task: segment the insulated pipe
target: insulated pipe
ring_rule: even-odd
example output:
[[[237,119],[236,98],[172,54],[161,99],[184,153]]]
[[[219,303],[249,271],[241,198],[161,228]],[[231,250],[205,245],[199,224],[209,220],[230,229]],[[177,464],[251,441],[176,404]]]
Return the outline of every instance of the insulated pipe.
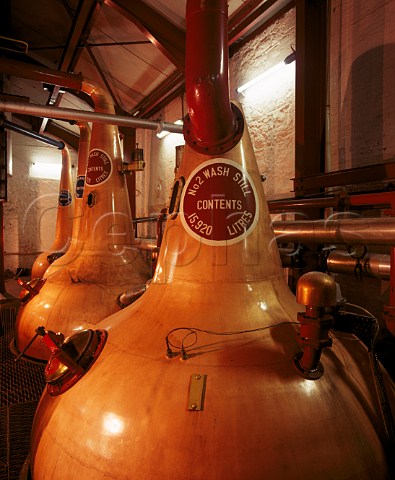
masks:
[[[208,154],[216,154],[226,152],[236,145],[242,136],[244,125],[243,118],[238,108],[230,103],[228,80],[228,57],[227,26],[228,16],[226,0],[212,0],[206,3],[199,0],[188,0],[186,10],[186,96],[189,114],[184,120],[184,136],[188,145],[198,152]]]
[[[74,120],[101,123],[122,126],[128,126],[132,127],[159,131],[164,130],[174,133],[182,133],[184,129],[182,125],[159,121],[154,121],[132,117],[111,114],[99,112],[83,111],[74,109],[28,104],[19,102],[5,101],[0,101],[0,111],[58,119],[63,120]]]
[[[359,262],[362,268],[362,273],[370,277],[375,277],[384,280],[390,280],[390,255],[386,254],[372,253],[367,253]],[[328,255],[326,263],[329,272],[345,274],[354,274],[356,267],[358,264],[358,260],[349,255],[347,251],[333,251]]]
[[[58,140],[48,137],[27,129],[23,128],[23,127],[12,122],[10,122],[4,119],[0,119],[0,126],[3,126],[5,128],[16,132],[34,139],[45,143],[55,147],[61,150],[66,146],[63,141]]]
[[[276,240],[282,242],[336,243],[391,246],[395,245],[395,219],[389,217],[385,218],[365,218],[333,220],[301,221],[291,221],[273,222],[272,225],[276,236]]]

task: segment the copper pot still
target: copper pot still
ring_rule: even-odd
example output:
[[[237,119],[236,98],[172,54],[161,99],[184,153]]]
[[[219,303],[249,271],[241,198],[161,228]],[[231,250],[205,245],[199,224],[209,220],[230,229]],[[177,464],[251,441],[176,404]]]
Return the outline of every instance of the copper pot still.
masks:
[[[85,480],[124,479],[268,479],[390,479],[388,444],[365,347],[352,335],[332,333],[332,348],[324,348],[320,359],[325,371],[314,379],[305,378],[295,367],[295,351],[299,350],[297,313],[303,310],[287,287],[249,134],[245,127],[241,138],[220,153],[203,154],[187,144],[178,174],[183,189],[179,207],[167,221],[155,275],[147,292],[132,305],[100,322],[96,327],[108,333],[107,343],[96,360],[74,385],[60,394],[43,393],[32,429],[31,468],[33,479],[81,478]],[[198,15],[214,14],[220,23],[226,20],[226,1],[209,2],[188,1],[187,20]],[[393,383],[385,376],[391,401],[395,392]],[[212,30],[200,33],[205,40]]]
[[[120,295],[134,286],[144,284],[150,277],[149,267],[136,246],[125,178],[119,171],[122,161],[118,127],[94,122],[91,135],[81,124],[79,161],[84,162],[86,170],[82,199],[76,198],[76,207],[71,245],[66,254],[54,262],[46,271],[43,279],[33,284],[31,289],[26,291],[26,296],[17,318],[15,338],[15,351],[24,353],[25,358],[32,358],[38,360],[48,360],[51,354],[43,342],[38,339],[31,343],[37,328],[42,326],[51,331],[58,332],[68,336],[90,325],[94,325],[121,308],[117,301]],[[107,93],[85,81],[81,87],[86,93],[90,94],[95,104],[95,111],[114,114],[114,108]],[[77,181],[81,179],[82,175],[78,175]],[[81,191],[75,190],[80,195]]]
[[[55,238],[50,248],[39,255],[33,264],[32,268],[31,277],[33,279],[42,277],[52,261],[57,258],[65,254],[69,247],[72,238],[73,218],[74,203],[72,194],[73,190],[72,184],[71,163],[69,148],[65,146],[61,151],[62,157],[62,162],[61,175],[59,187],[59,191],[56,223]]]
[[[81,253],[84,241],[84,234],[81,228],[81,223],[84,217],[84,198],[83,198],[88,157],[89,157],[91,134],[91,130],[88,123],[80,121],[76,123],[80,131],[78,150],[77,171],[74,188],[74,197],[73,201],[74,205],[71,242],[70,246],[70,250],[67,254],[56,259],[49,265],[44,274],[47,279],[49,277],[66,266]]]

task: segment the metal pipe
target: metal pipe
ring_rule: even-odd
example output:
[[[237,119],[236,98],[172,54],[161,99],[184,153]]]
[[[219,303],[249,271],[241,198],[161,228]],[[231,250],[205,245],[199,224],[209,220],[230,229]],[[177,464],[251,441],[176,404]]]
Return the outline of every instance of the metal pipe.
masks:
[[[307,198],[292,198],[269,201],[268,204],[270,212],[278,212],[295,209],[324,208],[332,207],[338,209],[341,207],[353,207],[374,206],[380,208],[387,206],[394,208],[395,202],[395,191],[391,191],[387,192],[368,193],[349,195],[342,195]]]
[[[39,255],[44,252],[40,251],[36,251],[38,252],[5,252],[4,255],[8,255],[20,256],[25,255],[23,256],[35,255]]]
[[[136,301],[136,300],[144,294],[147,289],[147,284],[142,284],[136,286],[132,289],[128,291],[124,292],[118,296],[117,302],[120,307],[120,308],[124,308],[129,305]]]
[[[164,129],[173,133],[182,133],[182,125],[165,122],[148,120],[132,117],[80,110],[65,108],[27,104],[18,102],[6,101],[0,100],[0,111],[16,113],[64,120],[83,121],[108,124],[153,130],[159,130]]]
[[[61,150],[64,149],[65,145],[63,141],[57,140],[24,128],[21,126],[9,121],[4,119],[0,119],[0,126],[3,126],[5,128],[21,134],[50,145],[55,147]]]
[[[346,201],[348,205],[356,207],[359,206],[374,205],[383,206],[388,205],[393,209],[395,206],[395,191],[390,191],[388,192],[368,193],[349,196]]]
[[[337,207],[339,203],[339,198],[332,196],[331,197],[309,198],[305,198],[297,199],[299,198],[284,199],[276,200],[268,202],[269,210],[271,213],[281,211],[299,208],[305,208],[307,209],[313,207],[323,208],[332,207]]]
[[[189,113],[184,120],[184,131],[185,139],[189,146],[200,153],[211,154],[223,153],[229,150],[238,143],[243,132],[244,121],[238,108],[230,103],[228,79],[228,60],[227,23],[228,19],[227,6],[227,0],[212,0],[206,3],[199,0],[188,0],[186,10],[186,95]]]
[[[386,254],[372,253],[367,253],[363,258],[359,260],[362,269],[362,273],[370,277],[375,277],[384,280],[390,280],[390,255]],[[354,274],[356,270],[356,266],[358,265],[358,260],[350,255],[348,252],[336,250],[329,254],[326,262],[328,271],[333,273],[350,274]]]
[[[132,117],[106,114],[95,112],[86,112],[78,110],[34,105],[29,104],[25,105],[14,102],[0,101],[0,110],[16,113],[68,120],[77,120],[111,124],[121,126],[130,126],[136,128],[142,128],[160,131],[164,130],[174,133],[183,133],[183,128],[181,125],[159,121],[151,121]],[[95,92],[95,88],[90,88],[90,82],[85,80],[81,75],[71,74],[66,73],[39,66],[2,58],[0,60],[0,72],[6,74],[41,82],[64,87],[79,91],[84,91],[92,96]],[[97,105],[95,107],[97,111]]]
[[[304,242],[328,244],[328,243],[341,244],[351,244],[374,245],[393,246],[395,243],[395,219],[389,217],[385,218],[362,218],[352,219],[330,220],[302,221],[298,220],[292,221],[274,222],[272,224],[277,241],[284,242]]]
[[[277,242],[284,243],[308,242],[313,243],[354,244],[390,246],[395,245],[395,219],[389,217],[384,218],[376,218],[331,220],[301,221],[297,220],[293,221],[276,221],[272,223]],[[132,223],[155,222],[158,220],[158,216],[142,217],[134,219]]]

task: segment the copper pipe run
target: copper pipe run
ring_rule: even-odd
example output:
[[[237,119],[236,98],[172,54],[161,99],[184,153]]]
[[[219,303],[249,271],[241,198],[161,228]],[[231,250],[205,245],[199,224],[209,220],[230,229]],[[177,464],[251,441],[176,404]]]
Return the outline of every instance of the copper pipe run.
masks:
[[[182,133],[182,125],[159,121],[154,121],[143,119],[133,117],[96,112],[78,110],[66,108],[44,106],[8,101],[0,101],[0,111],[51,118],[63,120],[83,121],[122,126],[128,126],[132,127],[159,131],[164,130],[174,133]]]
[[[218,154],[228,151],[238,143],[242,135],[244,127],[243,118],[238,108],[230,103],[228,80],[228,58],[227,25],[228,17],[226,0],[213,0],[209,2],[203,2],[199,0],[188,0],[186,14],[186,95],[189,113],[184,120],[184,134],[186,142],[196,151],[207,154]]]
[[[134,302],[143,295],[147,289],[147,284],[142,284],[136,286],[130,290],[127,291],[123,293],[118,296],[117,302],[120,307],[120,308],[124,308]]]
[[[271,213],[288,211],[292,209],[308,209],[313,207],[322,208],[327,208],[331,207],[335,208],[338,206],[339,202],[338,198],[331,196],[333,197],[309,198],[305,198],[297,199],[299,198],[284,199],[276,200],[268,202],[269,210]]]
[[[325,244],[332,243],[338,244],[342,243],[349,244],[375,245],[390,246],[395,244],[395,219],[391,218],[358,218],[356,219],[326,220],[308,221],[301,221],[297,220],[293,221],[273,222],[272,225],[278,242],[300,242],[321,243]]]
[[[379,278],[383,280],[390,280],[390,271],[391,267],[390,262],[390,255],[386,254],[372,253],[367,253],[362,259],[358,260],[345,251],[333,251],[328,255],[326,263],[329,272],[344,274],[355,274],[359,264],[361,268],[361,274],[366,276]]]
[[[272,223],[277,242],[282,243],[289,243],[308,242],[313,243],[354,244],[392,246],[395,242],[395,220],[390,217],[386,218],[353,219],[304,221],[305,220],[285,221],[276,221]],[[153,222],[158,221],[158,216],[136,218],[132,221],[136,224],[146,222]]]

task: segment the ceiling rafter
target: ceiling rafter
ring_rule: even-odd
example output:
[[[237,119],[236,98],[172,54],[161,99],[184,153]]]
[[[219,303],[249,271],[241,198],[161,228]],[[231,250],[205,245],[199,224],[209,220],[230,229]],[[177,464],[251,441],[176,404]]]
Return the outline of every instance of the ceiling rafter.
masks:
[[[88,43],[89,32],[103,4],[117,12],[140,29],[149,41],[154,45],[176,66],[177,70],[167,77],[164,81],[141,100],[133,109],[129,111],[131,115],[137,115],[144,118],[154,115],[173,99],[183,94],[184,86],[185,50],[185,32],[182,28],[178,27],[142,0],[87,0],[80,0],[71,26],[66,44],[59,65],[59,70],[68,71],[73,71],[82,51],[85,47],[103,81],[105,75],[92,52],[93,47],[104,45],[112,46],[112,42],[101,42],[97,45]],[[232,54],[245,43],[246,39],[265,26],[270,18],[285,4],[295,3],[291,0],[250,0],[240,7],[229,20],[229,38],[230,54]],[[58,96],[55,90],[52,95],[51,104],[57,104],[62,95]],[[118,112],[120,106],[113,92],[108,88]],[[61,0],[65,7],[69,6],[68,0]],[[73,13],[70,8],[69,16]]]
[[[64,72],[68,72],[72,70],[72,67],[75,63],[79,54],[78,46],[81,38],[86,35],[86,31],[93,12],[97,4],[97,0],[80,0],[73,18],[72,25],[70,29],[68,38],[59,63],[58,70]],[[51,105],[58,106],[61,98],[60,88],[55,86],[48,99],[47,105]],[[44,132],[48,122],[48,118],[43,118],[39,130],[40,134]],[[65,7],[67,7],[68,3],[64,3]]]
[[[124,113],[123,109],[119,103],[109,83],[105,74],[104,73],[90,47],[91,46],[85,45],[85,47],[95,67],[107,89],[110,95],[115,106],[115,111],[119,114]]]
[[[93,11],[96,4],[96,0],[80,0],[77,7],[67,41],[58,68],[61,71],[69,71],[74,61],[74,58],[78,51],[78,47],[81,37],[85,36],[85,32]]]
[[[269,20],[274,15],[282,8],[293,1],[291,0],[265,0],[267,1],[254,2],[253,10],[247,6],[230,19],[229,24],[229,45],[233,44],[238,40],[251,33],[254,29],[258,27],[261,22]]]
[[[103,0],[105,4],[116,11],[135,24],[150,41],[175,65],[177,69],[183,72],[185,68],[185,32],[177,27],[171,22],[149,6],[140,0],[133,0],[133,2],[126,0]]]
[[[149,95],[142,100],[131,112],[132,115],[142,117],[144,118],[150,116],[159,111],[162,107],[163,102],[168,103],[174,98],[182,94],[183,93],[185,78],[182,72],[175,71],[173,74],[168,77]]]
[[[243,45],[260,34],[276,21],[278,19],[291,9],[295,7],[295,0],[290,0],[281,3],[283,4],[282,8],[276,10],[267,15],[264,21],[260,21],[258,25],[254,28],[245,31],[241,37],[231,43],[229,48],[229,52],[230,56],[234,55]]]
[[[268,22],[272,14],[275,15],[275,4],[286,4],[295,3],[291,0],[253,0],[240,9],[229,19],[229,46],[240,48],[249,37],[249,30],[248,25],[255,25],[265,15]],[[167,104],[177,96],[183,94],[184,82],[184,75],[180,72],[175,72],[173,76],[169,77],[163,82],[150,94],[135,106],[131,113],[143,117],[151,116],[160,110],[163,105]],[[113,0],[105,0],[106,3]],[[235,53],[231,47],[231,53]]]

